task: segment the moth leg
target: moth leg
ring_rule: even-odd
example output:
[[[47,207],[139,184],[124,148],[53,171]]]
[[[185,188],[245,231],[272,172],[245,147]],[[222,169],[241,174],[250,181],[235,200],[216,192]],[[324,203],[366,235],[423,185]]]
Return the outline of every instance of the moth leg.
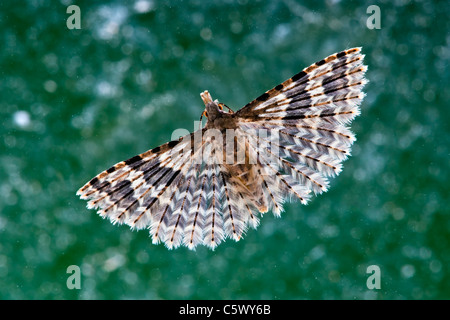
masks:
[[[207,119],[208,117],[206,110],[204,110],[200,117],[200,118],[199,122],[200,120],[199,129],[201,129],[201,124],[203,116],[205,116]]]
[[[229,111],[229,113],[234,113],[234,111],[226,105],[222,103],[219,103],[218,105],[221,111],[222,110],[223,110],[224,107],[228,109]]]

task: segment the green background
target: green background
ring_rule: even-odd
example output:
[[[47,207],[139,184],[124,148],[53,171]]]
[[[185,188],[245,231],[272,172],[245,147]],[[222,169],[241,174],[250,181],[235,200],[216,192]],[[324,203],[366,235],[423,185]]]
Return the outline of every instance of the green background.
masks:
[[[0,299],[450,299],[449,133],[450,69],[450,6],[448,1],[247,1],[84,1],[54,0],[14,1],[0,1],[0,281]],[[173,130],[183,128],[192,131],[204,107],[198,93],[208,88],[212,96],[235,110],[297,72],[328,55],[355,46],[363,46],[369,82],[361,114],[351,125],[358,139],[341,175],[332,181],[330,191],[313,199],[309,205],[288,204],[280,219],[266,213],[257,231],[250,229],[240,243],[229,239],[213,252],[202,246],[193,252],[185,248],[169,251],[162,245],[152,245],[147,231],[131,231],[127,226],[115,226],[102,219],[74,194],[77,189],[99,172],[120,161],[169,141]],[[73,3],[81,8],[81,30],[68,30],[66,8]],[[366,268],[375,264],[381,269],[381,290],[368,290]],[[81,290],[68,290],[66,268],[76,264],[81,270]],[[367,28],[367,8],[374,3],[381,8],[381,30]]]

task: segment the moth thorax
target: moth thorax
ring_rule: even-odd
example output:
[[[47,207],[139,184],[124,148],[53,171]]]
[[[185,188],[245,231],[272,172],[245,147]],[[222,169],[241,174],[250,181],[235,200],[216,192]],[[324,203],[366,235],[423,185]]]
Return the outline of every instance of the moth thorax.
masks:
[[[218,105],[218,101],[213,101],[211,96],[209,92],[206,90],[200,94],[202,99],[205,104],[205,108],[209,121],[213,121],[218,117],[220,117],[220,109]]]

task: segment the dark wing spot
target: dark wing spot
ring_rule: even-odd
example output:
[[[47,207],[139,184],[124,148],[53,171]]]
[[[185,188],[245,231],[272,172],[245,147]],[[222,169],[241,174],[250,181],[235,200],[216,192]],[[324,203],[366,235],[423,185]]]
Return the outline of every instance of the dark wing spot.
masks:
[[[336,56],[338,57],[336,58],[340,58],[346,55],[346,51],[343,51],[339,52]]]
[[[94,177],[94,178],[90,180],[89,184],[92,186],[96,184],[98,182],[98,178],[96,177]]]
[[[100,185],[102,186],[99,186],[98,190],[105,189],[103,188],[107,188],[112,184],[108,181],[105,181],[105,182]]]
[[[158,153],[160,150],[160,146],[157,147],[153,149],[152,150],[153,153]]]
[[[279,90],[283,89],[283,84],[280,84],[276,86],[275,89],[275,90],[279,91]]]
[[[171,141],[168,143],[168,147],[171,148],[177,145],[180,141],[181,140],[173,140],[175,141]]]
[[[125,161],[126,166],[127,165],[130,165],[142,159],[140,155],[136,155],[138,156],[135,156]]]
[[[179,174],[181,171],[182,170],[179,170],[175,171],[173,175],[169,180],[167,184],[167,186],[171,186],[170,185],[173,181]]]
[[[267,100],[269,98],[269,94],[267,93],[265,93],[263,94],[256,99],[257,100],[262,102]]]
[[[307,73],[304,71],[302,71],[298,73],[291,78],[293,80],[291,81],[296,81],[305,76],[306,76]]]
[[[323,60],[325,59],[321,60],[317,62],[316,63],[317,66],[321,66],[321,65],[325,64],[325,60]]]
[[[116,169],[114,168],[116,167],[114,166],[110,168],[105,172],[110,173],[114,172]]]

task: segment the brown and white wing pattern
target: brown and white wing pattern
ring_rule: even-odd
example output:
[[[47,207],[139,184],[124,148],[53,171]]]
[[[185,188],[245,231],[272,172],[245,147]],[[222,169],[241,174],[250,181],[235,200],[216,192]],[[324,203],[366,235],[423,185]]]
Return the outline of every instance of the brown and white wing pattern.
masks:
[[[172,141],[122,162],[100,173],[78,190],[77,195],[88,201],[88,208],[96,209],[101,217],[110,219],[114,223],[125,224],[137,229],[149,228],[153,243],[163,243],[169,248],[176,248],[183,245],[193,250],[200,243],[213,249],[227,238],[240,240],[249,227],[257,228],[260,215],[270,210],[276,215],[281,215],[284,201],[299,199],[304,205],[315,194],[325,192],[329,185],[328,178],[340,174],[342,163],[350,154],[350,150],[355,138],[347,126],[360,113],[359,106],[364,96],[362,90],[367,81],[364,76],[366,70],[360,48],[353,48],[330,56],[310,66],[286,81],[265,93],[235,113],[224,114],[217,111],[218,125],[212,125],[213,119],[207,126],[176,141]],[[233,141],[232,157],[243,161],[227,162],[229,141]],[[214,104],[206,90],[202,97],[210,106]],[[233,128],[232,139],[228,139],[228,129]]]
[[[202,243],[213,249],[228,236],[238,240],[244,231],[244,223],[229,180],[229,174],[221,164],[220,159],[214,160],[218,154],[222,153],[223,145],[204,134],[205,129],[200,129],[201,133],[195,132],[177,141],[173,141],[121,162],[102,172],[85,184],[77,193],[81,198],[88,201],[88,208],[97,210],[100,216],[110,219],[112,223],[126,224],[135,229],[149,228],[154,244],[162,242],[170,249],[184,245],[191,249]],[[196,142],[196,135],[201,137],[200,142]]]
[[[352,48],[332,55],[310,66],[286,81],[263,94],[237,112],[239,126],[248,141],[250,148],[258,152],[267,183],[261,180],[266,195],[278,195],[269,200],[271,209],[276,213],[281,209],[283,199],[289,197],[298,199],[305,204],[312,193],[323,193],[329,186],[328,178],[339,174],[342,169],[342,163],[350,154],[351,146],[355,140],[354,134],[349,130],[348,125],[360,112],[359,106],[365,95],[362,90],[367,81],[364,75],[367,69],[363,64],[363,57],[359,48]],[[261,131],[271,132],[266,137],[260,134]]]
[[[114,223],[125,224],[137,229],[149,228],[155,243],[162,241],[169,247],[175,247],[181,244],[185,229],[189,226],[189,212],[194,190],[197,179],[194,160],[198,155],[198,151],[195,147],[193,136],[197,133],[193,133],[177,141],[172,141],[124,161],[120,162],[99,174],[79,189],[77,193],[82,199],[89,200],[88,208],[96,209],[101,217],[108,218]]]

